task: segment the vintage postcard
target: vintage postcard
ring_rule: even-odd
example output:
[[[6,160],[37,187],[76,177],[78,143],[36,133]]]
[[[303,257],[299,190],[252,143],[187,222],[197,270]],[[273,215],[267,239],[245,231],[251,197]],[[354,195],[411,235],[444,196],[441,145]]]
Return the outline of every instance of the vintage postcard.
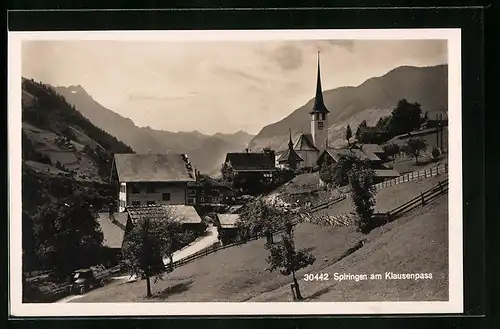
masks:
[[[46,32],[9,32],[8,78],[10,277],[10,313],[15,316],[225,315],[305,315],[462,313],[463,307],[462,220],[461,57],[460,29],[391,29],[383,30],[156,31]]]

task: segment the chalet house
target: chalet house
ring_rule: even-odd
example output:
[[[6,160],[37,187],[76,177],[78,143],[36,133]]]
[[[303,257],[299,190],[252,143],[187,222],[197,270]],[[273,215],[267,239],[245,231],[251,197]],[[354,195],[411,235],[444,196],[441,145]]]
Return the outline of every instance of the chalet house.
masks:
[[[337,163],[342,156],[352,156],[367,162],[370,167],[375,171],[375,183],[401,176],[398,172],[392,169],[387,168],[383,163],[383,161],[377,154],[381,155],[384,153],[381,147],[375,144],[364,144],[357,147],[338,149],[327,149],[322,152],[318,159],[317,165],[320,166],[328,159],[333,163]],[[320,179],[320,185],[324,184]]]
[[[123,212],[129,206],[137,206],[158,204],[167,205],[191,205],[195,204],[196,192],[196,182],[195,171],[186,154],[115,154],[114,159],[114,165],[120,186],[118,211]]]
[[[421,126],[422,129],[435,128],[441,126],[448,126],[448,119],[447,110],[443,109],[441,110],[430,110],[426,111],[424,116],[422,125]]]
[[[214,179],[207,175],[200,174],[196,171],[197,183],[197,197],[196,204],[203,205],[213,205],[232,204],[235,202],[236,194],[236,190],[229,186],[225,184]]]
[[[186,230],[194,231],[201,233],[205,228],[200,217],[193,206],[181,205],[165,205],[155,204],[157,205],[135,206],[128,207],[125,211],[111,214],[108,212],[98,212],[97,219],[103,234],[104,257],[106,267],[111,267],[118,264],[121,256],[121,252],[123,245],[127,238],[127,234],[132,228],[136,221],[144,218],[155,219],[176,220],[180,222]]]
[[[265,184],[274,182],[273,181],[274,174],[276,170],[275,163],[275,155],[271,153],[252,153],[247,150],[246,152],[238,153],[227,153],[224,164],[231,168],[234,175],[234,180],[244,184],[258,181]]]
[[[97,215],[97,222],[99,223],[103,236],[104,255],[106,267],[111,267],[119,263],[120,254],[126,233],[131,227],[130,223],[128,219],[128,214],[124,212],[120,213],[99,212]]]
[[[237,222],[239,219],[239,214],[217,214],[217,219],[216,223],[218,228],[219,238],[223,245],[225,245],[233,242],[236,240],[238,231],[237,230]]]

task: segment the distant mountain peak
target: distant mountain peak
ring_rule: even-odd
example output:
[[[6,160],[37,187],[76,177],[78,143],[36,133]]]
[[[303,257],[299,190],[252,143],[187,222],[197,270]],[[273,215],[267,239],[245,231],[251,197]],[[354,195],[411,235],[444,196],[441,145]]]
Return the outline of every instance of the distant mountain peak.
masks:
[[[72,93],[83,93],[88,94],[84,88],[83,86],[79,85],[72,85],[66,88]]]

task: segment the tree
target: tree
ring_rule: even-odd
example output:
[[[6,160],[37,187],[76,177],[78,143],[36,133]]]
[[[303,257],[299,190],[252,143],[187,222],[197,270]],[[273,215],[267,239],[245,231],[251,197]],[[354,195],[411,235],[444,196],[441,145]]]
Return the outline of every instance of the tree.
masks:
[[[355,135],[356,139],[360,140],[364,129],[367,128],[367,121],[365,120],[363,120],[359,125]]]
[[[354,208],[358,216],[358,229],[363,233],[368,233],[372,227],[372,218],[374,211],[376,189],[374,185],[374,170],[356,162],[348,173],[350,187],[351,189],[351,196]]]
[[[391,136],[395,136],[401,134],[413,131],[419,129],[421,124],[421,114],[422,112],[420,103],[410,103],[405,99],[401,99],[398,103],[395,109],[391,112],[391,117],[388,123],[388,129]]]
[[[163,262],[163,257],[166,256],[170,259],[170,269],[173,270],[172,256],[174,251],[180,247],[187,238],[180,223],[173,213],[167,213],[161,217],[145,217],[135,222],[131,230],[127,234],[122,249],[123,264],[129,270],[131,274],[145,279],[147,284],[147,297],[151,297],[151,277],[156,281],[161,279],[166,267]]]
[[[431,155],[433,160],[435,160],[439,159],[440,154],[441,156],[441,151],[437,148],[434,147],[432,150]]]
[[[76,197],[73,201],[57,202],[48,204],[41,206],[33,217],[33,231],[37,248],[36,252],[39,259],[47,268],[53,269],[59,277],[63,277],[73,270],[78,267],[94,265],[99,259],[100,253],[102,246],[103,236],[98,223],[89,204],[81,198]]]
[[[350,139],[352,136],[352,131],[350,125],[348,125],[346,129],[346,133],[345,137],[349,146],[350,143]]]
[[[392,144],[387,144],[383,146],[383,149],[387,157],[391,157],[394,162],[395,160],[395,156],[401,152],[400,148],[398,144],[390,143]]]
[[[221,168],[222,179],[223,181],[224,182],[232,185],[234,182],[234,173],[231,166],[229,164],[225,163],[224,163]]]
[[[427,144],[424,139],[420,138],[410,138],[410,140],[409,138],[403,147],[402,146],[402,151],[409,156],[413,156],[416,160],[417,165],[418,163],[418,158],[422,152],[427,150]]]
[[[298,282],[296,276],[296,272],[301,269],[313,264],[316,258],[306,250],[296,250],[294,240],[292,235],[285,232],[282,236],[282,240],[276,243],[266,243],[266,248],[270,254],[266,260],[270,266],[269,271],[279,270],[282,275],[288,276],[291,274],[293,278],[293,283],[298,300],[302,299]]]
[[[240,221],[244,224],[246,224],[249,236],[265,235],[268,242],[273,242],[273,232],[277,230],[283,222],[285,218],[285,212],[272,204],[261,199],[257,199],[248,206],[247,210],[240,215]]]
[[[361,160],[353,155],[341,155],[337,163],[334,164],[333,169],[334,176],[333,177],[333,185],[338,187],[347,185],[349,182],[349,178],[348,174],[351,169],[358,163],[360,167],[368,165],[364,162],[366,161]]]
[[[380,130],[387,130],[388,127],[387,126],[391,118],[391,116],[383,116],[385,117],[381,117],[376,124],[375,127],[376,128]]]
[[[334,161],[331,157],[327,156],[320,166],[319,175],[320,179],[328,186],[330,186],[334,183],[335,173]]]

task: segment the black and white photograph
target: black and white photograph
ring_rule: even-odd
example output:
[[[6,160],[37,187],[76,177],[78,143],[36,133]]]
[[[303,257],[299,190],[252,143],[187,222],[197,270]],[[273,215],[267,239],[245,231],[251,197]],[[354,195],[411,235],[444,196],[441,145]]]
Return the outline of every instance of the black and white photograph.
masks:
[[[10,270],[12,311],[20,315],[156,315],[457,313],[463,311],[462,224],[461,199],[461,147],[460,30],[452,29],[362,30],[39,32],[9,33],[9,108]]]

